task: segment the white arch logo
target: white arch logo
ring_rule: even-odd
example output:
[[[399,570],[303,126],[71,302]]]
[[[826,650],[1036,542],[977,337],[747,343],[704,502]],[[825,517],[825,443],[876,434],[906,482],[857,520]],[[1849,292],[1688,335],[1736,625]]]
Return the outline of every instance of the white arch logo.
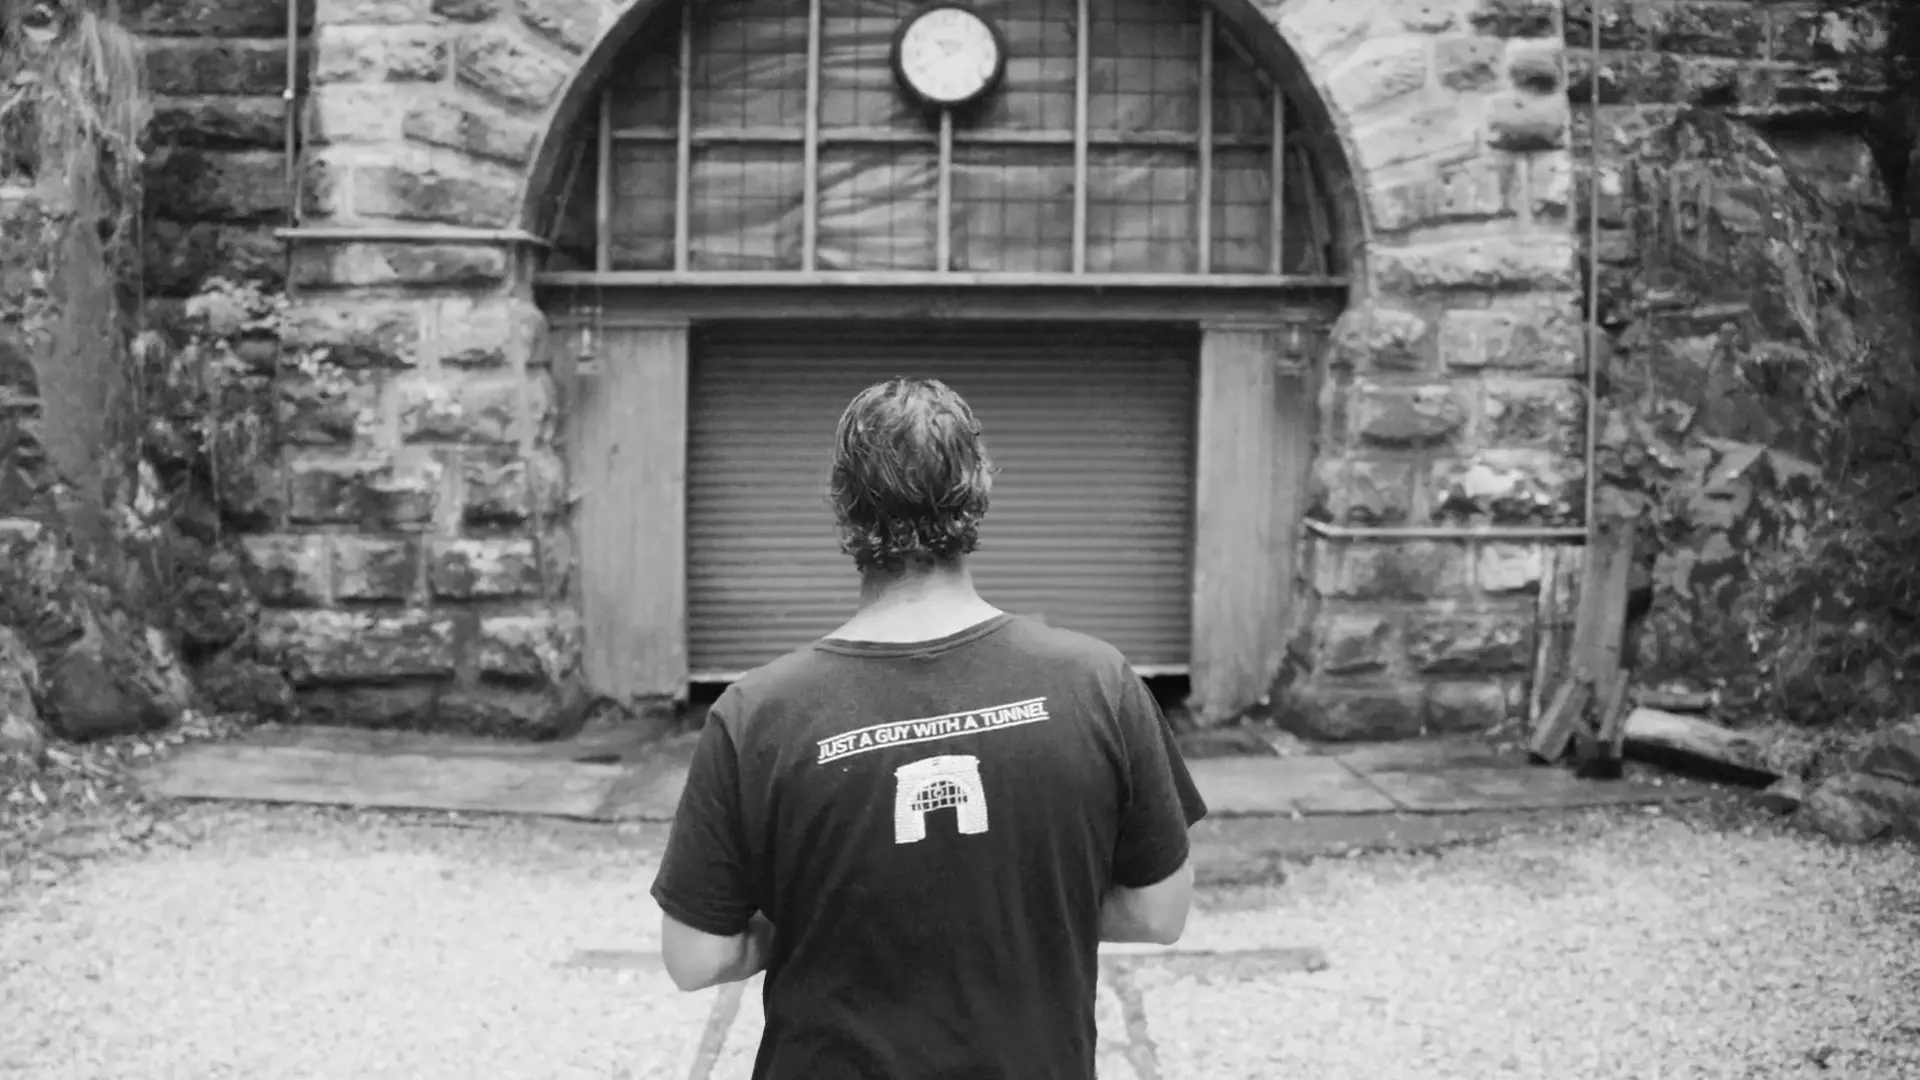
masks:
[[[926,837],[926,817],[930,812],[950,807],[955,809],[959,832],[964,835],[985,833],[988,829],[987,805],[976,756],[967,755],[940,755],[904,765],[896,769],[895,838],[897,844],[915,843]]]

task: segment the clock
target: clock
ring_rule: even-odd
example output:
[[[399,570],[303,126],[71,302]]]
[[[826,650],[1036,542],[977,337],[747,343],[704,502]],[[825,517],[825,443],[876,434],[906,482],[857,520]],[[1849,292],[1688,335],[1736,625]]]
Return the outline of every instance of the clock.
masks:
[[[920,10],[902,23],[894,38],[892,56],[895,73],[902,86],[925,106],[937,109],[956,109],[977,101],[996,88],[1005,68],[1005,39],[996,25],[964,3],[941,0]]]

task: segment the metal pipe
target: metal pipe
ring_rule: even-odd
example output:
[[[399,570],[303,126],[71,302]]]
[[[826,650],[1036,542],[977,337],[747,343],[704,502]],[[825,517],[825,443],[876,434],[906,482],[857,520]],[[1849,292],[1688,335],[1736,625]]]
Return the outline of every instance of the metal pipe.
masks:
[[[1597,528],[1598,492],[1597,462],[1602,409],[1599,400],[1599,275],[1599,207],[1601,191],[1600,140],[1601,11],[1603,0],[1590,0],[1589,192],[1588,237],[1588,312],[1584,349],[1586,364],[1585,500],[1584,519],[1589,531]]]
[[[1586,540],[1588,533],[1584,526],[1568,526],[1398,527],[1343,527],[1309,519],[1304,523],[1308,532],[1325,539],[1350,540],[1448,540],[1469,541],[1478,540],[1503,541]]]

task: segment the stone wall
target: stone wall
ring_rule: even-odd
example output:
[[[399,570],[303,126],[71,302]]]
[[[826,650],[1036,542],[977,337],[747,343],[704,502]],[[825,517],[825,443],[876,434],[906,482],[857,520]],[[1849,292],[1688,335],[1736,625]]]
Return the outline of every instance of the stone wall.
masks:
[[[147,176],[146,287],[150,295],[166,298],[190,296],[211,276],[276,286],[284,278],[285,252],[272,230],[289,222],[291,203],[285,159],[288,72],[287,5],[283,0],[196,0],[192,3],[140,0],[125,7],[124,18],[144,39],[153,107],[151,134],[154,145]],[[296,55],[306,56],[304,36],[312,15],[313,0],[298,0],[296,21],[301,39]],[[292,85],[299,87],[305,74],[296,66]]]

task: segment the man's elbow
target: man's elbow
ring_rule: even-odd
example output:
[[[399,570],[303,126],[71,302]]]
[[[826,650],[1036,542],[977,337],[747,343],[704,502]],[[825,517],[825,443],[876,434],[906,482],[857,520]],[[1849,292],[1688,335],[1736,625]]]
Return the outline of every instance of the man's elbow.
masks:
[[[721,971],[714,966],[676,958],[670,953],[663,957],[667,972],[674,985],[682,992],[691,993],[711,988],[720,982]]]

